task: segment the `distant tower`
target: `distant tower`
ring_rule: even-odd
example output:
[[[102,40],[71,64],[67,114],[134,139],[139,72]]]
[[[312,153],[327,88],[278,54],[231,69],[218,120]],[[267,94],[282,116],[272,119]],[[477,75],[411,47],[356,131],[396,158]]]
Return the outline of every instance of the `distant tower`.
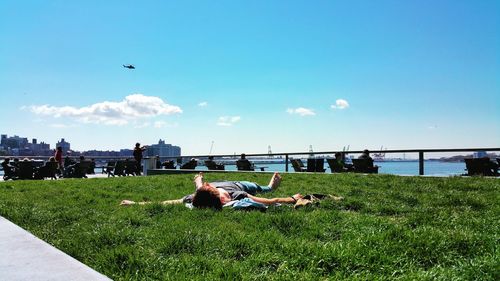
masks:
[[[309,146],[309,151],[310,155],[308,156],[313,157],[314,157],[312,145]]]
[[[268,155],[271,159],[272,157],[272,152],[271,147],[272,146],[268,145]]]
[[[71,147],[69,142],[66,142],[64,138],[62,138],[61,141],[57,142],[56,144],[56,148],[58,147],[62,147],[62,151],[65,153],[67,153],[67,151],[70,151]]]

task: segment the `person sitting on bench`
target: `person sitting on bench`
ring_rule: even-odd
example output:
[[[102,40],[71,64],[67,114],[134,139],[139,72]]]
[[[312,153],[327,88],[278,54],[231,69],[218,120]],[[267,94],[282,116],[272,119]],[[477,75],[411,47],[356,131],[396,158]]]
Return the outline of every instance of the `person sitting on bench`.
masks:
[[[349,165],[345,163],[344,156],[341,152],[336,152],[335,154],[335,158],[328,162],[331,163],[331,167],[332,172],[336,172],[338,173],[343,172],[347,172],[350,170],[352,170],[352,165]]]
[[[209,159],[205,161],[205,166],[210,170],[224,170],[225,167],[224,164],[218,163],[215,162],[213,156],[209,156],[208,158]]]
[[[12,165],[10,163],[10,158],[6,157],[1,164],[2,168],[3,168],[4,174],[3,178],[4,180],[13,179],[17,177],[16,168]]]

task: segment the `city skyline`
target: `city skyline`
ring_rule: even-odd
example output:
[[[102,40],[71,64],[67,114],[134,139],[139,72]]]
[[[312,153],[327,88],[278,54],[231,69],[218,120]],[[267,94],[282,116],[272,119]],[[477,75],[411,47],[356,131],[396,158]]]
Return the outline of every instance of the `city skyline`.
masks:
[[[151,144],[163,138],[182,147],[184,155],[266,153],[269,145],[275,152],[308,151],[310,144],[315,151],[334,151],[349,146],[351,150],[433,148],[498,147],[500,143],[500,81],[500,37],[499,1],[443,1],[361,1],[357,2],[317,1],[188,2],[78,1],[67,3],[55,1],[0,2],[0,9],[10,12],[0,19],[0,27],[5,43],[0,45],[0,91],[6,104],[0,123],[0,131],[7,135],[33,136],[48,143],[54,143],[63,136],[70,141],[74,150],[113,150],[132,147],[136,142]],[[135,69],[123,68],[129,64],[135,65]]]
[[[57,147],[61,147],[64,154],[74,153],[72,152],[82,153],[90,155],[103,156],[107,156],[104,154],[113,154],[120,153],[119,156],[128,155],[132,155],[133,149],[131,148],[121,148],[117,150],[101,150],[94,148],[86,150],[76,150],[71,148],[71,144],[66,138],[61,138],[52,146],[44,141],[39,141],[39,139],[35,137],[27,138],[29,137],[15,135],[1,134],[0,155],[23,156],[53,156]],[[147,156],[154,156],[159,155],[163,157],[172,156],[181,156],[181,147],[167,143],[165,140],[159,139],[157,143],[145,144],[143,145],[147,146],[146,153]]]

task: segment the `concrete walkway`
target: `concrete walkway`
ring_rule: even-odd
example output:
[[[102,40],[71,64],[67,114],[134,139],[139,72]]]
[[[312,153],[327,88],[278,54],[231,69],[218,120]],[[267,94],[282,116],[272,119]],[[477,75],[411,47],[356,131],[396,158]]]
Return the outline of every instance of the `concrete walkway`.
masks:
[[[68,255],[36,237],[30,233],[4,218],[0,216],[0,280],[52,280],[56,281],[79,280],[112,280],[107,277],[99,273]]]

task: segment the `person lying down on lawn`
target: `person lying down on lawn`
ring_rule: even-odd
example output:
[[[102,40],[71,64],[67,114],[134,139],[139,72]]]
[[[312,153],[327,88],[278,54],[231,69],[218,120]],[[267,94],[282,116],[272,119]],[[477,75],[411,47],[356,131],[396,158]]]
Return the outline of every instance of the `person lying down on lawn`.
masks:
[[[265,198],[254,196],[258,193],[264,193],[273,191],[277,189],[281,182],[281,177],[278,173],[274,173],[268,185],[266,186],[261,186],[255,183],[246,181],[234,181],[208,182],[203,182],[203,174],[201,172],[194,177],[194,182],[196,189],[195,193],[176,200],[170,200],[159,202],[162,204],[175,204],[190,203],[197,208],[213,208],[219,210],[226,204],[232,201],[236,201],[248,198],[258,203],[269,205],[277,203],[294,204],[303,197],[301,194],[296,194],[290,197],[280,198]],[[120,205],[147,204],[152,202],[136,202],[128,200],[123,200]]]

